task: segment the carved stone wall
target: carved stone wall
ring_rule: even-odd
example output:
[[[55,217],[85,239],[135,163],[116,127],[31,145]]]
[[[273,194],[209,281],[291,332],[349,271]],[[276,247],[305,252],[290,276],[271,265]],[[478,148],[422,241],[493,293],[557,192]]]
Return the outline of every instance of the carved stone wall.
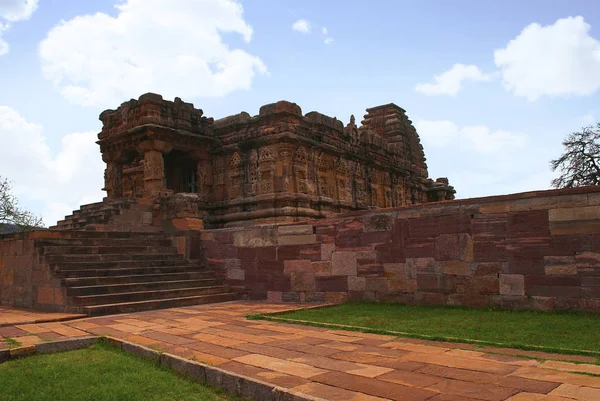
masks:
[[[262,223],[282,223],[329,216],[358,209],[387,208],[419,203],[454,199],[455,192],[446,179],[428,179],[424,153],[416,131],[404,110],[393,104],[369,108],[360,127],[356,125],[354,115],[345,127],[341,121],[314,111],[303,115],[299,105],[284,101],[262,106],[257,116],[251,116],[245,112],[218,120],[203,117],[203,112],[177,98],[175,102],[165,101],[159,95],[147,94],[125,103],[116,110],[107,110],[99,116],[104,125],[98,141],[107,166],[105,189],[109,197],[132,196],[155,199],[179,192],[182,186],[170,187],[174,170],[165,160],[176,160],[168,154],[175,151],[192,158],[193,172],[186,166],[186,179],[194,178],[193,188],[197,188],[199,214],[206,216],[206,225],[216,227]]]

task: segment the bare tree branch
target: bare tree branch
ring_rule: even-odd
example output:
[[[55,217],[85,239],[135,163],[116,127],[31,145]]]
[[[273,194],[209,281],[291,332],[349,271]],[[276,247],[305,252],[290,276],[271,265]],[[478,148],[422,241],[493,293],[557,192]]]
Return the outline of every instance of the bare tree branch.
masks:
[[[559,170],[560,174],[558,178],[552,180],[551,185],[556,188],[567,188],[592,185],[600,185],[600,122],[595,126],[590,126],[582,128],[581,132],[573,132],[562,142],[566,152],[560,157],[550,162],[551,171]]]
[[[16,226],[17,229],[21,231],[34,229],[35,228],[43,228],[43,221],[41,217],[38,217],[28,211],[23,210],[18,206],[18,202],[15,196],[11,193],[12,189],[10,183],[7,179],[0,176],[0,234],[3,234],[3,226]]]

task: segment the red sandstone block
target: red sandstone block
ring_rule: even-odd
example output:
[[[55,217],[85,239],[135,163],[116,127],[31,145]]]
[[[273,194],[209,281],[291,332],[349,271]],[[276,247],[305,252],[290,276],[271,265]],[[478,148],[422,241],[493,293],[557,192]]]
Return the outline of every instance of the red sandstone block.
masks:
[[[434,217],[430,217],[426,218],[408,219],[408,232],[410,238],[421,238],[434,237],[439,234],[438,218]]]
[[[497,275],[503,271],[503,265],[506,262],[473,262],[469,264],[469,270],[473,276],[477,277],[478,276]]]
[[[254,261],[258,260],[258,255],[257,248],[238,247],[237,250],[237,258],[241,259],[244,262],[250,261]]]
[[[420,305],[444,305],[446,302],[446,295],[442,293],[434,292],[427,292],[419,291],[414,294],[414,303]]]
[[[332,275],[348,275],[353,276],[357,274],[357,269],[356,252],[347,252],[335,251],[332,255]]]
[[[600,276],[596,277],[581,277],[581,285],[587,287],[600,287]]]
[[[343,292],[348,291],[348,276],[315,276],[315,291],[320,292]]]
[[[417,287],[419,292],[448,293],[452,293],[456,291],[455,276],[442,274],[417,274]]]
[[[300,272],[291,272],[291,290],[296,291],[315,291],[315,275],[311,272],[312,273]]]
[[[471,277],[463,276],[457,276],[455,280],[457,292],[466,294],[489,295],[495,295],[499,294],[499,281],[498,277],[492,276]]]
[[[216,241],[222,244],[233,244],[233,233],[232,231],[212,230],[211,232],[213,233],[215,240]]]
[[[284,270],[284,261],[270,260],[257,260],[257,267],[260,272],[261,271],[269,272],[269,274],[282,274]]]
[[[372,263],[370,264],[359,264],[357,267],[357,276],[362,277],[384,277],[384,268],[382,264]]]
[[[378,293],[383,293],[389,291],[389,279],[382,277],[367,277],[365,283],[366,291],[372,291]]]
[[[584,298],[600,298],[600,286],[582,286],[581,289],[581,296]]]
[[[273,276],[269,277],[268,284],[268,289],[271,291],[291,291],[291,276],[286,276],[280,275],[282,276]]]
[[[490,306],[496,308],[511,309],[515,310],[532,309],[532,303],[529,297],[524,296],[510,295],[496,295],[494,296],[490,296]]]
[[[399,219],[394,222],[392,233],[392,242],[396,244],[403,244],[405,239],[409,236],[409,225],[407,219]]]
[[[534,211],[514,212],[510,212],[508,215],[508,235],[511,236],[517,237],[525,235],[536,236],[543,236],[541,235],[549,236],[550,229],[548,215],[548,210],[532,210]]]
[[[300,293],[298,292],[283,292],[282,295],[282,301],[285,302],[292,302],[296,303],[301,302],[300,295]]]
[[[375,244],[382,244],[391,242],[392,238],[392,231],[373,231],[371,232],[366,232],[362,233],[361,241],[361,245],[364,246]]]
[[[585,304],[585,300],[579,296],[570,297],[568,296],[557,296],[555,299],[555,309],[560,310],[579,310],[583,309]]]
[[[268,291],[267,294],[267,301],[270,302],[283,302],[282,297],[282,292],[280,291]]]
[[[475,240],[473,244],[474,261],[479,262],[491,262],[506,261],[506,247],[503,242],[491,241],[485,241]]]
[[[499,274],[499,293],[502,295],[519,296],[523,296],[525,293],[525,278],[523,275],[513,274]]]
[[[262,262],[268,260],[276,260],[277,258],[277,247],[275,246],[269,246],[267,247],[263,247],[255,248],[256,250],[258,260]]]
[[[504,273],[514,274],[537,275],[541,275],[545,274],[545,263],[543,257],[522,257],[519,255],[510,255],[507,259],[506,267]]]
[[[405,240],[404,249],[404,253],[406,258],[414,258],[435,257],[435,244],[433,238],[421,239],[414,239],[410,238]]]
[[[472,221],[471,215],[450,215],[448,216],[442,216],[438,217],[439,234],[464,233],[472,234],[471,220]]]
[[[308,273],[312,273],[311,260],[284,260],[283,263],[284,268],[283,270],[284,274],[298,273],[301,272]]]
[[[203,247],[206,257],[211,258],[224,258],[224,250],[221,244],[216,241],[203,241]]]
[[[508,232],[507,215],[501,216],[487,216],[480,218],[473,219],[472,223],[473,235],[476,238],[482,239],[487,238],[504,238]]]
[[[490,305],[490,295],[484,295],[473,293],[466,294],[449,294],[446,300],[446,304],[450,305],[471,307],[480,308],[485,307]]]
[[[577,287],[581,286],[581,278],[577,276],[559,276],[537,275],[526,275],[525,278],[525,290],[528,291],[534,287],[541,286],[570,286]]]
[[[355,229],[353,230],[340,230],[336,238],[335,243],[337,248],[351,248],[360,247],[362,243],[361,239],[363,234],[362,229]]]
[[[375,249],[377,253],[377,263],[401,263],[405,262],[405,249],[397,244],[393,244],[389,245],[388,244],[384,245],[378,245]]]
[[[38,287],[37,290],[37,295],[36,302],[39,304],[54,304],[54,289],[49,287]]]
[[[299,259],[300,255],[300,251],[302,247],[299,245],[282,245],[277,248],[277,260],[284,260]]]
[[[551,254],[557,256],[570,256],[577,252],[581,252],[596,251],[600,250],[600,238],[595,243],[592,238],[596,236],[582,235],[568,235],[564,236],[552,236],[550,239],[550,244]],[[596,245],[598,248],[594,249]]]
[[[410,258],[406,260],[406,268],[410,278],[416,278],[416,273],[442,274],[443,270],[442,264],[433,258]]]

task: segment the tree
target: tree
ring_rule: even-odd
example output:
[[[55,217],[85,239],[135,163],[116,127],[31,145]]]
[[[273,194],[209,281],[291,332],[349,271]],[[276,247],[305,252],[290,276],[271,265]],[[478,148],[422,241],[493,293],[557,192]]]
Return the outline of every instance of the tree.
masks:
[[[20,231],[30,229],[43,227],[43,222],[41,217],[38,217],[28,211],[23,210],[19,208],[17,199],[12,193],[12,189],[10,183],[7,179],[0,176],[0,234],[4,231],[9,231],[7,228],[13,227]]]
[[[595,126],[590,126],[582,128],[581,132],[573,132],[562,142],[566,152],[559,158],[551,161],[551,167],[552,171],[560,170],[561,175],[557,178],[553,179],[551,185],[556,188],[567,188],[594,185],[600,185],[600,122]]]

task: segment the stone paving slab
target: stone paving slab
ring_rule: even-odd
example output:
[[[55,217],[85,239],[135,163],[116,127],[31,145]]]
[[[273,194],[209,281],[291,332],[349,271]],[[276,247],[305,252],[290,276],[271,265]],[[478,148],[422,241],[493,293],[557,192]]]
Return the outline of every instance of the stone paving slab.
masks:
[[[91,318],[62,322],[22,324],[0,328],[0,350],[11,346],[1,337],[9,337],[26,345],[34,345],[42,341],[97,335],[108,335],[157,350],[218,367],[222,369],[316,397],[333,400],[372,401],[399,400],[462,401],[524,401],[600,400],[600,377],[581,374],[598,374],[600,366],[591,363],[593,358],[585,357],[578,363],[566,362],[564,355],[544,354],[549,360],[534,359],[514,356],[521,350],[502,350],[512,356],[488,353],[498,350],[453,343],[443,343],[272,322],[246,320],[245,315],[276,312],[305,306],[299,305],[236,301],[232,302]]]
[[[81,318],[86,316],[79,314],[57,313],[31,311],[29,310],[17,309],[6,306],[0,306],[0,328],[2,327],[11,326],[19,324],[28,324],[46,322],[54,322],[70,320]]]

